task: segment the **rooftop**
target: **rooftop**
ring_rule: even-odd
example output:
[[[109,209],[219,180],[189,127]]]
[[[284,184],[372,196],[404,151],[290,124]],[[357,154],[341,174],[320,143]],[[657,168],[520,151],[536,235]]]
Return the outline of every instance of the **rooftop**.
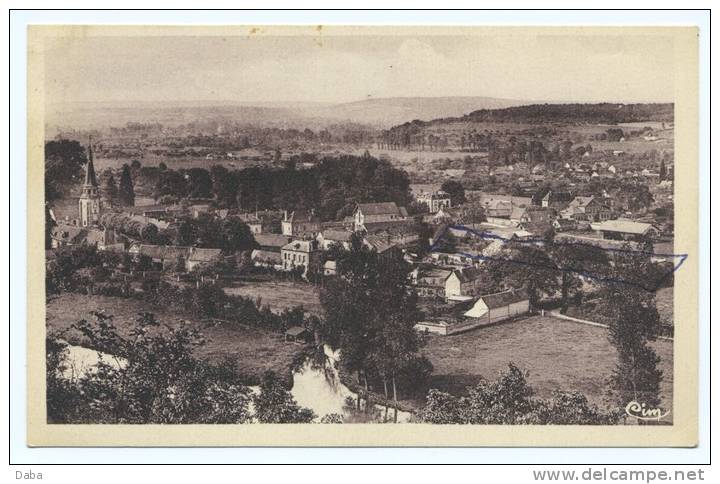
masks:
[[[637,222],[625,219],[618,219],[616,220],[609,220],[599,223],[591,224],[591,229],[598,231],[616,232],[640,235],[646,234],[654,227],[650,224]]]
[[[486,295],[480,297],[489,309],[498,308],[522,301],[528,300],[528,296],[523,291],[509,290],[507,291]]]
[[[358,204],[357,208],[365,215],[402,215],[400,210],[395,202],[381,202],[379,203],[368,203]]]

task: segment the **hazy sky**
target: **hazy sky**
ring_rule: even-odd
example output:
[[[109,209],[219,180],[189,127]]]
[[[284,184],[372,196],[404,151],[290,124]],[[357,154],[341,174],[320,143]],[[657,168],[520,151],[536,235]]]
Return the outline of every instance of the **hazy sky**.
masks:
[[[83,37],[63,39],[46,49],[46,99],[51,102],[104,101],[314,101],[339,102],[360,100],[370,97],[423,96],[484,96],[541,101],[673,101],[673,42],[671,38],[655,36],[513,36],[504,34],[489,36],[420,36],[264,37]]]

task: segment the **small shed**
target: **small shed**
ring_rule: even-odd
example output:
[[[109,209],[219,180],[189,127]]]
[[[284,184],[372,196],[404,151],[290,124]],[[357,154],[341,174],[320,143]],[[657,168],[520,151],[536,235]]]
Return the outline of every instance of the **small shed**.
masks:
[[[298,326],[294,326],[289,328],[285,331],[285,341],[300,342],[306,342],[309,334],[306,328]]]

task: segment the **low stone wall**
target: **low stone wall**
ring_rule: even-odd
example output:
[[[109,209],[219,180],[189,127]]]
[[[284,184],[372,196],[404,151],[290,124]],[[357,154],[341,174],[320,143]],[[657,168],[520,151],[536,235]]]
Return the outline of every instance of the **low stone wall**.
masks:
[[[564,315],[556,311],[549,311],[548,314],[559,319],[571,321],[592,326],[601,327],[607,329],[610,327],[605,324],[587,320],[572,317]],[[657,339],[669,341],[674,341],[673,338],[664,336],[657,336]]]

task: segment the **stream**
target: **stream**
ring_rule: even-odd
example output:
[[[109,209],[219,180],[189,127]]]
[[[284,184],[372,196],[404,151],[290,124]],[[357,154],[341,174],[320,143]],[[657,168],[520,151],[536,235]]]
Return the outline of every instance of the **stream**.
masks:
[[[302,366],[293,373],[293,385],[291,393],[298,405],[311,409],[317,416],[316,421],[329,414],[338,414],[343,416],[345,423],[362,423],[372,421],[383,420],[386,409],[381,405],[373,405],[372,412],[365,412],[363,400],[361,410],[357,410],[355,405],[346,405],[347,398],[357,403],[357,395],[341,382],[337,367],[340,352],[334,351],[326,345],[324,349],[325,357],[325,366],[314,364],[312,358],[308,358]],[[100,360],[117,367],[123,365],[124,361],[103,353],[80,346],[68,345],[66,349],[66,368],[63,375],[68,379],[80,377],[92,371]],[[397,416],[397,423],[408,422],[412,414],[398,409]],[[388,409],[388,417],[392,422],[394,409]],[[255,385],[249,388],[255,393],[260,390]]]

